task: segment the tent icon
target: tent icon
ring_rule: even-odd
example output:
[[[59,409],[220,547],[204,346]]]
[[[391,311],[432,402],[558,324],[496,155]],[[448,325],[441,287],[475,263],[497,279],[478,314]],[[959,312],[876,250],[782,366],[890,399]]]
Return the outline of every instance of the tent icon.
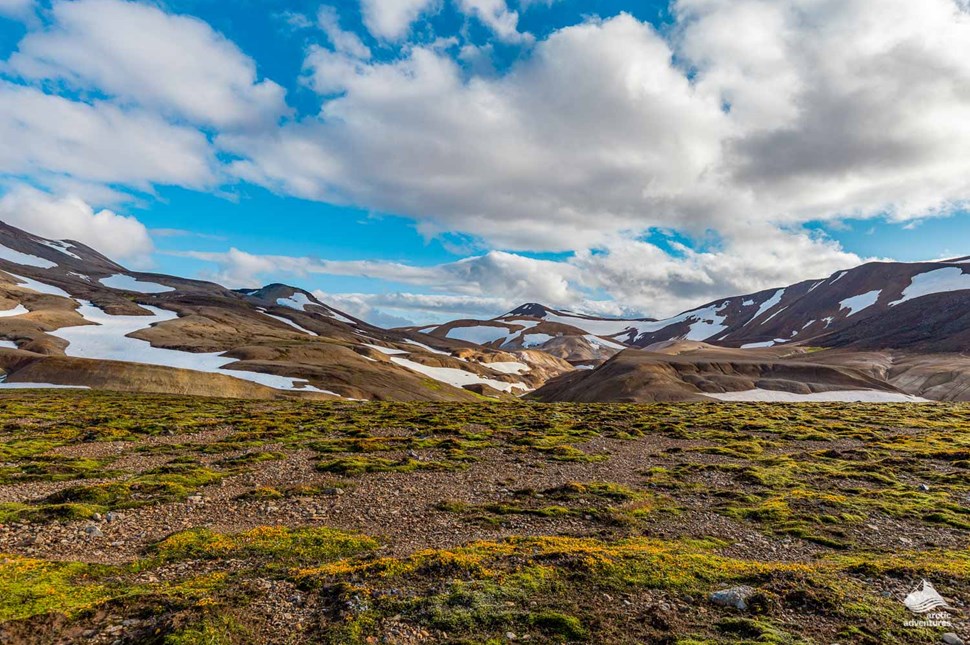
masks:
[[[947,602],[936,590],[932,583],[924,579],[919,586],[906,597],[904,601],[905,606],[913,613],[918,614],[923,614],[938,609],[952,609]]]

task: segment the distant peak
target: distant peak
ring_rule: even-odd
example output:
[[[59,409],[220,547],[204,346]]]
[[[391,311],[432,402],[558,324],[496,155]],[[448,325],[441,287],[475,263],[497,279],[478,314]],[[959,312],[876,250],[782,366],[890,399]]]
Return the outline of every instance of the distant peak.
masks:
[[[509,312],[506,316],[525,316],[538,318],[542,318],[552,310],[539,303],[526,303]]]

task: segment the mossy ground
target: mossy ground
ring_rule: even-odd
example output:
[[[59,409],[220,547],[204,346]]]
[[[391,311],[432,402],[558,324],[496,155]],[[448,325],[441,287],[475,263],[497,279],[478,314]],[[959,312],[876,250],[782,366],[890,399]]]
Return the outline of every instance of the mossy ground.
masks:
[[[934,642],[941,631],[909,628],[900,596],[925,577],[954,603],[970,602],[970,405],[683,405],[375,404],[260,402],[67,392],[0,396],[0,490],[49,483],[50,493],[0,504],[0,523],[34,526],[83,521],[108,511],[177,505],[226,481],[252,478],[254,485],[231,499],[252,505],[347,492],[375,477],[391,477],[402,487],[412,478],[463,475],[502,455],[528,470],[571,473],[549,486],[510,489],[500,498],[410,500],[423,512],[493,531],[528,522],[532,533],[484,540],[470,537],[453,545],[394,551],[387,538],[321,526],[269,525],[229,534],[196,525],[145,545],[137,557],[110,564],[86,563],[84,557],[45,559],[14,548],[0,558],[0,642],[116,641],[109,627],[130,619],[122,642],[171,643],[319,642],[324,643],[500,643],[511,633],[534,642],[646,643],[841,643]],[[301,454],[328,484],[261,485],[257,475]],[[714,606],[707,598],[712,591],[741,583],[757,589],[748,612]],[[152,466],[134,473],[123,459],[132,453],[152,458]],[[639,455],[635,471],[626,466],[630,454]],[[128,446],[122,451],[99,450],[101,445]]]

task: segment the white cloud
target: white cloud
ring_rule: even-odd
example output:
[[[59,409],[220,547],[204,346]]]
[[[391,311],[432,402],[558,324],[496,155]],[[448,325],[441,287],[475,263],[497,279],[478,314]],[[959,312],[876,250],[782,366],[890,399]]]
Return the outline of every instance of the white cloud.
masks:
[[[51,8],[52,23],[44,30],[28,33],[9,62],[8,69],[29,79],[59,79],[78,89],[96,89],[128,102],[159,110],[165,114],[199,124],[220,127],[243,127],[274,122],[285,110],[283,88],[270,80],[258,80],[255,63],[234,44],[198,18],[168,14],[154,6],[121,0],[58,0]]]
[[[490,318],[501,314],[516,306],[506,299],[468,296],[404,293],[389,293],[367,294],[363,293],[339,294],[317,291],[313,294],[319,299],[342,311],[376,325],[384,327],[397,327],[448,321],[461,317]]]
[[[756,292],[769,288],[785,286],[807,279],[826,277],[838,270],[852,267],[864,261],[858,256],[844,251],[836,242],[801,231],[787,232],[770,227],[751,225],[739,236],[724,239],[715,249],[698,251],[683,247],[674,256],[647,242],[616,239],[605,252],[580,251],[571,262],[578,271],[579,283],[586,288],[608,293],[617,302],[658,317],[669,316],[722,297]]]
[[[15,18],[25,18],[33,13],[35,0],[0,0],[0,16],[5,16]]]
[[[970,143],[970,16],[952,0],[886,0],[876,3],[863,0],[766,2],[762,0],[679,0],[675,8],[681,24],[681,53],[697,68],[696,85],[700,94],[714,96],[730,104],[734,133],[725,140],[726,154],[722,166],[731,190],[726,197],[739,204],[744,193],[765,218],[799,221],[849,214],[872,215],[885,211],[901,220],[950,209],[970,198],[970,160],[961,153]]]
[[[467,15],[474,16],[493,31],[498,38],[504,41],[514,42],[526,40],[531,40],[531,36],[518,32],[518,13],[509,9],[504,0],[456,0],[456,5],[461,12]]]
[[[178,185],[201,188],[214,182],[216,173],[214,156],[207,138],[194,128],[172,125],[156,116],[137,109],[125,110],[106,102],[82,103],[47,94],[35,89],[0,81],[0,172],[15,175],[34,174],[39,181],[57,180],[57,175],[68,175],[76,181],[123,184],[146,189],[153,183]]]
[[[435,4],[436,0],[361,0],[361,9],[364,22],[369,31],[376,37],[391,40],[399,40],[407,34],[412,24],[424,13],[430,10]]]
[[[131,262],[138,267],[148,266],[154,247],[146,227],[134,217],[120,215],[108,210],[95,211],[88,203],[78,197],[57,197],[29,187],[20,186],[0,197],[0,220],[36,235],[50,239],[68,239],[84,243],[114,260]]]
[[[361,277],[472,296],[500,294],[510,302],[522,300],[539,300],[556,304],[575,302],[581,295],[570,286],[570,280],[578,277],[575,268],[563,263],[535,259],[498,251],[449,263],[430,266],[419,266],[383,261],[337,261],[304,257],[257,255],[233,248],[226,252],[170,252],[170,254],[216,264],[216,270],[207,272],[205,276],[231,287],[257,287],[271,276],[289,274],[304,278],[314,274]]]
[[[738,295],[787,285],[810,278],[827,277],[836,271],[860,264],[863,260],[826,238],[804,232],[786,232],[770,227],[751,226],[743,236],[722,239],[716,249],[697,251],[682,246],[675,256],[648,242],[617,238],[597,251],[582,251],[563,261],[542,260],[497,251],[444,264],[423,266],[371,261],[334,261],[302,257],[260,256],[233,249],[225,253],[188,252],[178,254],[216,264],[205,276],[233,287],[254,287],[288,274],[303,279],[316,275],[351,276],[381,280],[386,286],[394,284],[418,287],[431,293],[414,294],[404,291],[368,295],[352,294],[347,296],[356,306],[394,312],[423,312],[423,319],[439,319],[444,314],[494,316],[529,301],[607,316],[669,316],[727,295]]]
[[[336,51],[361,59],[368,59],[372,54],[355,33],[344,30],[340,25],[339,16],[335,8],[328,6],[322,6],[318,12],[318,24],[327,36]]]
[[[456,64],[449,53],[422,47],[407,48],[401,60],[373,62],[311,54],[306,63],[320,92],[331,96],[320,114],[258,137],[223,137],[219,143],[245,157],[231,169],[241,177],[285,193],[414,217],[427,235],[455,230],[476,235],[497,248],[545,250],[591,249],[617,235],[659,226],[699,233],[711,229],[735,239],[747,224],[784,226],[816,220],[887,215],[901,220],[947,213],[970,201],[970,94],[970,16],[952,0],[870,2],[866,0],[680,0],[672,6],[677,23],[667,36],[625,14],[554,31],[507,72],[479,76]]]
[[[328,93],[343,92],[325,105],[321,118],[293,124],[272,135],[221,137],[218,143],[247,157],[232,168],[239,176],[286,193],[314,199],[361,204],[377,210],[413,216],[423,221],[423,230],[430,233],[456,229],[478,235],[504,248],[570,249],[602,242],[613,231],[669,223],[675,199],[697,200],[691,195],[706,172],[720,157],[722,136],[729,126],[718,102],[698,100],[688,80],[670,64],[670,49],[653,28],[624,15],[604,23],[593,22],[562,30],[538,45],[530,58],[504,77],[467,79],[462,69],[446,54],[429,48],[415,48],[406,59],[389,63],[353,64],[323,71]]]

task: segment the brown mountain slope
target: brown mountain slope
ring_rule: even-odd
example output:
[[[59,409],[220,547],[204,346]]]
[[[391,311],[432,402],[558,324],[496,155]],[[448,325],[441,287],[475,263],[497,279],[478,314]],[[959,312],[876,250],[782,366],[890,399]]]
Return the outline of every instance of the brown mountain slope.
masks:
[[[253,397],[300,397],[390,400],[478,400],[482,394],[501,397],[521,394],[543,383],[547,378],[571,369],[567,363],[528,352],[516,354],[405,332],[388,332],[335,310],[303,290],[278,284],[251,291],[232,291],[214,283],[129,271],[88,247],[74,242],[46,240],[0,223],[0,368],[4,369],[2,388],[25,383],[85,386],[125,390]]]
[[[624,351],[596,369],[569,373],[552,380],[529,396],[538,401],[604,402],[708,401],[721,396],[730,401],[736,396],[748,400],[811,400],[816,396],[841,398],[859,396],[865,400],[906,400],[909,395],[937,395],[948,400],[966,400],[967,391],[958,392],[959,387],[933,393],[926,385],[927,378],[918,370],[929,370],[929,364],[900,366],[894,374],[890,355],[865,356],[841,351],[810,353],[778,349],[736,350],[707,346],[690,346],[681,352],[667,350],[663,353],[634,350]],[[961,374],[970,375],[970,364],[962,364]]]

